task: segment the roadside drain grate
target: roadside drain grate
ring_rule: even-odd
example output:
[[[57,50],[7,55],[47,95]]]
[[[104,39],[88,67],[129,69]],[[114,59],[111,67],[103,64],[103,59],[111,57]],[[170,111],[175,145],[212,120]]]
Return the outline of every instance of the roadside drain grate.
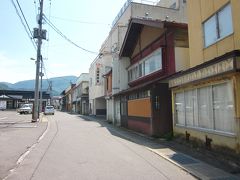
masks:
[[[174,161],[180,164],[184,164],[182,165],[189,164],[193,164],[198,163],[200,162],[196,160],[191,158],[179,153],[176,153],[172,155],[169,155],[169,158]]]

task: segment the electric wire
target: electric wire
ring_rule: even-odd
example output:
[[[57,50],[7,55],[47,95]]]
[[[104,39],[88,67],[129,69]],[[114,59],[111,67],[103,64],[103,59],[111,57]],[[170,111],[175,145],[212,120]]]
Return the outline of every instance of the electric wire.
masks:
[[[46,75],[46,81],[47,79],[48,86],[50,86],[50,82],[46,72],[46,68],[43,60],[42,61],[42,66],[44,73],[45,77]]]
[[[82,21],[74,19],[65,18],[53,16],[51,16],[52,18],[62,20],[62,21],[73,22],[85,24],[101,25],[111,26],[111,24],[109,24],[98,22],[94,22]]]
[[[31,35],[32,38],[33,36],[33,35],[30,28],[28,23],[23,12],[18,0],[16,0],[18,6],[21,12],[22,16],[23,17],[29,31]]]
[[[46,71],[47,71],[52,74],[54,74],[54,73],[48,70],[47,70],[45,66],[43,66],[44,68],[44,73],[46,73]],[[62,79],[69,82],[69,79],[67,79],[63,77],[58,77],[56,78]],[[74,81],[76,81],[78,79],[76,78]],[[46,75],[46,77],[47,77],[47,76]]]
[[[12,4],[14,6],[16,13],[18,16],[22,25],[23,25],[24,29],[27,34],[30,40],[30,39],[32,44],[32,43],[35,50],[37,50],[37,47],[36,47],[36,42],[33,40],[31,31],[29,32],[29,30],[30,29],[28,23],[26,23],[26,20],[25,23],[24,22],[15,3],[13,0],[11,0]],[[26,27],[25,23],[27,24],[28,27]],[[19,5],[20,6],[20,4]],[[23,12],[22,12],[23,13]],[[25,17],[25,16],[24,16]]]
[[[67,41],[77,47],[84,51],[85,51],[92,54],[98,54],[98,53],[84,48],[80,46],[71,40],[58,29],[45,15],[44,18],[44,19],[47,24],[58,34]]]
[[[50,35],[50,26],[48,26],[48,34],[47,47],[46,54],[48,59],[49,53],[49,49],[50,43],[49,39]],[[48,14],[49,18],[50,20],[51,14],[51,7],[52,3],[51,0],[49,0],[49,13],[48,11],[49,15]]]

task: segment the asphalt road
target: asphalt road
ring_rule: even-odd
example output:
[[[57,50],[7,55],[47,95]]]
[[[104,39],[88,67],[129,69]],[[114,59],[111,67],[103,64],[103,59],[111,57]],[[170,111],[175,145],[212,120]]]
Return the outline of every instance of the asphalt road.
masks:
[[[186,180],[191,179],[195,179],[191,175],[147,149],[147,148],[139,144],[127,140],[118,135],[115,129],[103,126],[102,123],[94,121],[88,121],[83,119],[76,115],[72,115],[58,111],[54,116],[47,116],[49,123],[48,129],[46,134],[39,143],[34,146],[18,167],[17,166],[6,179],[32,179],[36,180],[73,179],[105,179],[103,180],[109,179],[113,180],[118,179],[130,180],[137,179],[155,180],[175,179],[182,179]]]
[[[31,114],[25,115],[21,115],[14,111],[0,111],[0,179],[2,179],[8,175],[9,171],[15,168],[18,160],[21,155],[29,149],[32,145],[36,143],[38,139],[42,134],[45,130],[47,126],[47,122],[37,123],[31,123],[32,118]]]

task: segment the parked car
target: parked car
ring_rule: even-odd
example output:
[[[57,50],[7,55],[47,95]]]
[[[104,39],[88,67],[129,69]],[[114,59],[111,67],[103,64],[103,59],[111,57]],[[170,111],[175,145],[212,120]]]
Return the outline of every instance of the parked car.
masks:
[[[53,106],[46,106],[44,110],[44,113],[45,115],[50,114],[54,115],[54,113],[55,111]]]
[[[23,114],[28,114],[32,113],[32,111],[33,105],[31,104],[23,104],[17,111],[18,113]]]

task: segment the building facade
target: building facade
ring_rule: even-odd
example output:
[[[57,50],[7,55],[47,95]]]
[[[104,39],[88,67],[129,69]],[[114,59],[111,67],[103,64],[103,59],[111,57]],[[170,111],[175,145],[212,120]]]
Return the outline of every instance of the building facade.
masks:
[[[5,102],[6,106],[6,109],[15,109],[21,107],[22,104],[27,103],[32,103],[33,105],[34,99],[34,91],[30,91],[16,90],[0,90],[0,101],[1,101]],[[51,98],[49,93],[45,91],[43,91],[42,94],[42,106],[44,107],[49,104],[47,103],[50,102]]]
[[[169,86],[172,90],[173,123],[174,133],[183,136],[188,140],[196,139],[201,141],[208,147],[225,147],[240,152],[240,88],[240,75],[239,70],[240,66],[240,13],[239,9],[240,5],[240,1],[236,0],[214,0],[210,1],[204,0],[188,0],[188,14],[190,69],[177,74],[169,81]]]
[[[128,30],[119,56],[129,60],[130,64],[126,70],[126,74],[128,74],[128,82],[129,88],[119,93],[121,101],[121,124],[127,128],[146,134],[156,136],[161,136],[172,132],[171,93],[168,88],[167,78],[176,72],[188,68],[188,39],[187,24],[157,20],[152,20],[141,18],[132,18],[129,24]]]
[[[127,1],[122,8],[119,13],[116,17],[113,22],[113,27],[108,37],[111,41],[109,47],[111,47],[111,51],[104,54],[111,54],[112,58],[112,92],[111,96],[107,95],[106,97],[107,115],[107,119],[117,125],[121,125],[121,116],[120,109],[121,111],[120,102],[120,97],[114,95],[128,88],[129,88],[128,83],[128,75],[126,72],[126,68],[130,65],[130,61],[126,58],[122,58],[119,62],[119,52],[121,47],[131,18],[157,19],[182,22],[186,22],[186,5],[182,3],[182,1],[175,0],[169,4],[156,4],[162,2],[140,1],[143,3],[139,3],[132,1]],[[175,3],[177,6],[170,8],[169,6]]]
[[[75,86],[75,84],[71,84],[70,86],[65,89],[65,95],[64,95],[66,111],[69,112],[74,112],[73,101],[73,90]]]
[[[75,97],[75,103],[73,102],[75,105],[75,113],[83,114],[84,115],[88,115],[89,113],[89,74],[87,73],[82,73],[78,78],[76,82],[76,86],[74,90]]]

